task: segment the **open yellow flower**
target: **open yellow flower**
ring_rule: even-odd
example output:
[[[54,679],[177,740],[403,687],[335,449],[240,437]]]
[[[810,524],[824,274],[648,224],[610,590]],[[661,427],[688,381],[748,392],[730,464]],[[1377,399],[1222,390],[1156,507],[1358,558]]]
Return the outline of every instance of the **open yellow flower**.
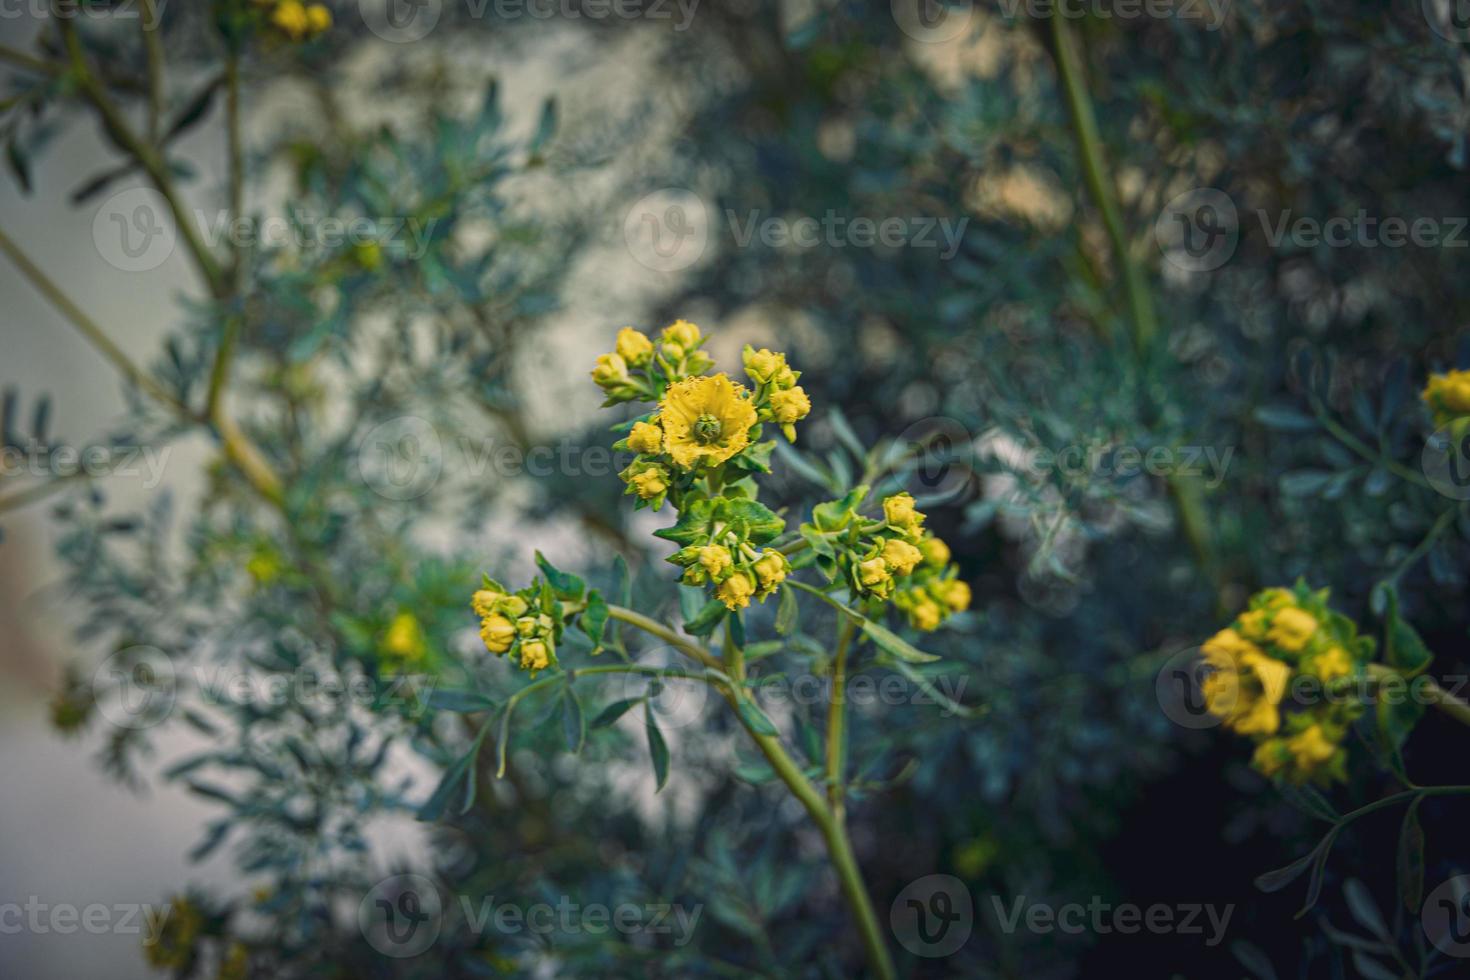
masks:
[[[678,466],[690,470],[702,463],[721,463],[745,449],[749,442],[748,430],[757,423],[756,411],[747,397],[747,390],[722,373],[707,377],[690,378],[670,386],[660,404],[659,416],[663,424],[666,450]]]
[[[1421,396],[1433,413],[1437,424],[1442,424],[1455,416],[1470,415],[1470,370],[1453,370],[1448,372],[1430,375]]]

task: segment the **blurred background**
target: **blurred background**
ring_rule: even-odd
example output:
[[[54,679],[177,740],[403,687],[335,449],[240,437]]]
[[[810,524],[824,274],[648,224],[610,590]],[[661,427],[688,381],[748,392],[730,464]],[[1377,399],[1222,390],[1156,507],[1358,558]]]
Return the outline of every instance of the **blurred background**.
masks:
[[[1238,611],[1252,590],[1304,578],[1371,630],[1373,586],[1391,582],[1446,679],[1467,666],[1467,522],[1458,488],[1415,478],[1432,423],[1416,397],[1427,372],[1466,365],[1466,52],[1455,4],[904,2],[330,2],[331,27],[293,35],[267,4],[127,1],[76,8],[86,60],[132,127],[159,135],[162,164],[208,250],[239,261],[212,283],[149,177],[99,120],[45,2],[0,18],[6,158],[0,232],[171,399],[203,406],[220,345],[238,344],[225,407],[291,482],[280,514],[264,506],[222,454],[218,426],[180,421],[119,372],[13,257],[0,262],[4,469],[0,474],[0,903],[164,903],[187,892],[201,914],[195,955],[150,967],[137,934],[0,929],[6,977],[221,975],[237,941],[260,976],[856,976],[863,961],[813,834],[711,706],[664,705],[675,771],[657,795],[637,724],[594,733],[580,761],[566,752],[557,717],[528,718],[505,784],[485,780],[466,815],[414,819],[468,740],[459,713],[383,704],[239,704],[178,683],[165,720],[119,725],[109,678],[163,651],[174,669],[245,665],[256,680],[314,670],[391,685],[394,616],[413,609],[438,684],[513,691],[515,672],[484,657],[465,601],[483,571],[513,583],[534,574],[533,551],[615,589],[624,556],[630,594],[654,608],[672,576],[648,511],[634,512],[604,454],[614,439],[587,373],[620,326],[698,322],[723,366],[747,343],[786,350],[817,408],[775,484],[795,512],[862,469],[847,446],[887,439],[945,448],[912,484],[975,591],[973,612],[925,642],[978,718],[912,705],[874,705],[854,722],[853,839],[882,919],[915,881],[946,874],[973,902],[964,943],[941,953],[895,939],[901,974],[917,976],[1451,976],[1396,891],[1397,809],[1356,822],[1338,840],[1312,911],[1298,918],[1305,883],[1267,895],[1254,879],[1311,851],[1326,825],[1247,767],[1247,744],[1187,713],[1169,693],[1169,668]],[[431,953],[405,960],[382,955],[353,919],[361,895],[406,871],[432,876],[444,893],[519,901],[672,902],[704,912],[692,938],[500,935],[448,917]],[[1232,906],[1225,934],[1007,931],[998,908],[1029,902]],[[1460,727],[1431,714],[1402,749],[1417,784],[1469,783]],[[1422,805],[1426,888],[1465,872],[1464,804],[1446,797]],[[1340,813],[1395,791],[1393,776],[1366,763],[1332,796]],[[74,476],[59,447],[107,449],[96,475]],[[228,144],[227,65],[234,62],[243,147]],[[771,670],[813,670],[821,652],[789,649]],[[151,110],[150,32],[168,68]],[[236,192],[255,237],[227,231]],[[794,732],[808,724],[800,705],[780,709]],[[1157,449],[1158,468],[1119,465]]]

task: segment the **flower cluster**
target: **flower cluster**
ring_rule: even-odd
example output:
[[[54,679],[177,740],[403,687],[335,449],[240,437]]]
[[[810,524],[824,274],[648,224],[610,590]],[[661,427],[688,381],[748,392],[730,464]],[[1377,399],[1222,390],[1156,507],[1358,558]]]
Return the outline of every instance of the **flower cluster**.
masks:
[[[706,339],[696,325],[680,320],[664,329],[658,343],[629,326],[619,332],[615,351],[599,356],[591,376],[607,395],[606,405],[635,401],[656,402],[655,410],[633,421],[615,448],[637,454],[621,474],[629,493],[657,511],[670,498],[678,508],[687,494],[711,496],[757,472],[769,472],[769,457],[775,442],[761,440],[763,422],[776,424],[790,441],[795,441],[795,424],[811,411],[811,401],[797,382],[801,374],[788,366],[784,354],[745,347],[744,368],[751,388],[722,373],[704,375],[714,362],[702,348]],[[754,485],[746,484],[747,495],[755,497]]]
[[[305,4],[297,0],[256,0],[257,5],[265,9],[266,19],[273,30],[290,41],[297,42],[311,40],[328,30],[332,24],[331,10],[322,3]]]
[[[501,657],[510,652],[518,658],[519,666],[533,675],[557,663],[556,648],[564,627],[561,606],[549,585],[538,580],[528,587],[513,593],[487,577],[472,598],[472,608],[481,621],[480,636],[488,651]]]
[[[791,572],[791,563],[782,551],[762,547],[784,530],[784,522],[762,505],[751,499],[719,497],[692,501],[674,527],[656,533],[683,546],[666,560],[685,569],[681,580],[688,585],[713,585],[715,597],[730,611],[747,608],[752,598],[761,601],[773,594]]]
[[[1457,419],[1470,416],[1470,370],[1453,370],[1443,373],[1430,375],[1421,396],[1433,415],[1435,426],[1443,426]]]
[[[1251,764],[1267,777],[1282,777],[1293,783],[1345,780],[1346,751],[1343,745],[1349,727],[1361,712],[1361,704],[1321,698],[1312,705],[1287,712],[1283,701],[1295,678],[1306,677],[1323,686],[1360,675],[1373,650],[1372,638],[1358,636],[1356,624],[1327,607],[1327,590],[1312,592],[1300,583],[1295,589],[1271,588],[1256,594],[1231,626],[1215,634],[1201,648],[1206,662],[1213,670],[1200,685],[1207,709],[1234,731],[1258,742]]]
[[[968,584],[958,578],[958,568],[950,563],[950,550],[942,540],[923,529],[925,515],[916,509],[914,498],[906,492],[888,496],[882,500],[882,517],[864,518],[858,510],[869,490],[860,486],[844,498],[814,507],[812,523],[802,525],[802,532],[831,580],[843,579],[854,595],[877,601],[890,601],[906,614],[911,627],[932,632],[951,615],[968,609],[972,595]]]

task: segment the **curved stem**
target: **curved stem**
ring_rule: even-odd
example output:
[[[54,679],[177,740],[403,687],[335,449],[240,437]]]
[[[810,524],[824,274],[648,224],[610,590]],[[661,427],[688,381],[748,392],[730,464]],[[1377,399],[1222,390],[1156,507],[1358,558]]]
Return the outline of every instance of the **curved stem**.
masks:
[[[672,628],[658,621],[625,607],[610,604],[608,610],[610,618],[626,623],[660,639],[689,656],[708,668],[723,673],[724,665],[705,648],[681,635]]]

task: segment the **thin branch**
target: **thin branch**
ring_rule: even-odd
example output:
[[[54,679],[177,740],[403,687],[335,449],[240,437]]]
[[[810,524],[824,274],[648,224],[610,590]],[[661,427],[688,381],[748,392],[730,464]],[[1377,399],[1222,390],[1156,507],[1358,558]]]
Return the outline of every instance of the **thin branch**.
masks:
[[[164,55],[161,36],[161,19],[157,0],[142,0],[142,16],[141,21],[147,62],[148,108],[148,139],[155,146],[160,145],[161,123],[164,112]]]
[[[845,818],[845,794],[846,712],[847,658],[856,630],[856,621],[849,617],[840,616],[831,679],[831,691],[827,723],[826,770],[828,801],[836,819],[842,822]]]

